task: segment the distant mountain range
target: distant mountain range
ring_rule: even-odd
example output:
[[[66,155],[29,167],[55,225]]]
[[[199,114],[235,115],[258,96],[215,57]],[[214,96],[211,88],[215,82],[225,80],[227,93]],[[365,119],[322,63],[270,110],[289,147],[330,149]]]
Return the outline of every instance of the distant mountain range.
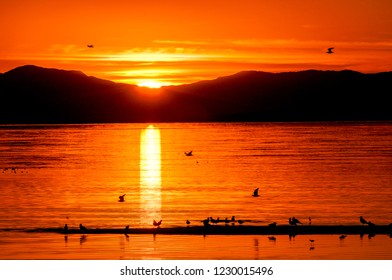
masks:
[[[323,71],[311,70],[296,72],[274,73],[247,71],[209,81],[203,81],[185,85],[164,87],[160,89],[148,89],[126,84],[122,84],[87,76],[81,72],[42,68],[28,65],[19,67],[0,75],[0,123],[90,123],[113,122],[133,122],[250,121],[317,121],[392,120],[392,110],[389,102],[392,92],[392,72],[365,74],[348,70],[342,71]]]

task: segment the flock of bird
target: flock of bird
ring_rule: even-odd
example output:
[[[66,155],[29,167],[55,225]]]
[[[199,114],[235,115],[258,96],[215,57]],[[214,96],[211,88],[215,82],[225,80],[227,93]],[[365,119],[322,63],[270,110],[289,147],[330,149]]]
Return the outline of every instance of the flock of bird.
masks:
[[[228,224],[230,223],[234,225],[236,222],[240,225],[244,224],[245,220],[236,220],[235,216],[232,216],[230,220],[226,217],[223,221],[219,217],[215,220],[213,217],[209,217],[201,221],[205,227],[210,225],[210,223],[216,225],[220,223]],[[296,226],[303,223],[293,216],[288,219],[288,224],[292,226]],[[361,224],[366,225],[370,227],[374,227],[376,225],[370,221],[366,221],[361,215],[359,218]],[[88,231],[86,227],[81,224],[79,225],[80,233],[84,236]],[[159,228],[162,224],[162,220],[157,221],[153,220],[152,226]],[[260,196],[259,192],[259,188],[255,188],[252,194],[252,197],[258,197]],[[125,198],[126,194],[124,194],[119,196],[119,202],[125,202]],[[129,224],[125,228],[124,234],[128,237],[129,229]],[[68,226],[69,225],[65,224],[64,229],[64,233],[67,234],[68,232]],[[273,222],[268,225],[270,227],[276,227],[277,223]],[[192,156],[192,151],[188,152],[184,152],[186,156]],[[269,240],[276,241],[276,237],[272,236],[269,236]],[[341,235],[338,239],[344,239],[347,235]],[[188,226],[192,223],[188,220],[186,220],[186,225]],[[309,226],[312,221],[310,216],[309,219]],[[314,244],[314,240],[310,240],[311,244]]]
[[[210,225],[210,223],[215,224],[221,223],[221,222],[226,224],[238,222],[239,224],[243,224],[244,220],[236,220],[234,215],[229,221],[228,217],[221,221],[219,217],[216,219],[209,217],[202,221],[205,227]],[[85,234],[88,234],[88,229],[84,225],[80,224],[79,226],[80,232],[82,235],[80,238],[80,243],[84,242],[86,238]],[[289,225],[293,226],[297,226],[297,224],[303,224],[299,220],[294,217],[289,218]],[[361,224],[370,226],[371,227],[376,225],[365,220],[361,215],[359,218]],[[65,240],[68,241],[68,226],[66,223],[62,231],[65,235]],[[309,250],[315,250],[315,239],[309,239],[310,245]],[[159,228],[162,223],[162,220],[157,221],[153,219],[153,227]],[[124,234],[128,240],[129,237],[129,225],[127,225],[124,230]],[[277,238],[273,235],[267,237],[271,241],[276,242]],[[338,237],[341,241],[345,239],[348,235],[343,234]],[[271,227],[275,227],[278,223],[274,222],[268,225]],[[189,220],[185,220],[188,227],[191,223]],[[290,239],[296,235],[294,234],[289,234]],[[369,239],[375,235],[373,234],[369,234]],[[155,237],[155,232],[154,235]],[[361,237],[362,239],[362,234]]]

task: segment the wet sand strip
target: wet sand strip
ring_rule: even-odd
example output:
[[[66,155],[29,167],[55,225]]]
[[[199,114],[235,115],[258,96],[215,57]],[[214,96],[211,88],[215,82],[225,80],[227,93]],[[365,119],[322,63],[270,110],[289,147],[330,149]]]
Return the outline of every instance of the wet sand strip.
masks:
[[[151,234],[184,235],[286,235],[309,234],[392,234],[392,225],[383,225],[371,227],[365,226],[345,225],[313,225],[293,226],[285,225],[272,227],[270,226],[216,226],[212,225],[206,227],[202,226],[155,228],[131,228],[125,233],[125,229],[115,228],[89,228],[86,233],[91,234]],[[63,228],[38,228],[26,230],[28,232],[51,232],[64,234]],[[67,234],[81,234],[80,230],[76,228],[69,228]]]

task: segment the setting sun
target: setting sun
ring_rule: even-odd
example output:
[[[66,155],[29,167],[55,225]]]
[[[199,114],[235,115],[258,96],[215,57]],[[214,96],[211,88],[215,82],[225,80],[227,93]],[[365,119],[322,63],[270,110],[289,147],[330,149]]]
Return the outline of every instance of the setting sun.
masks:
[[[140,87],[157,88],[159,88],[163,86],[163,84],[161,82],[153,80],[146,80],[139,82],[137,85]]]

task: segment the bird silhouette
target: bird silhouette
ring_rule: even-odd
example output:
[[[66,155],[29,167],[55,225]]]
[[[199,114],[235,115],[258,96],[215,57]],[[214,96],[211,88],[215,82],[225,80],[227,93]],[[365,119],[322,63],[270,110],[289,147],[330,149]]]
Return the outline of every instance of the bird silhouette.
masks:
[[[370,221],[368,221],[368,226],[371,227],[375,227],[375,224]]]
[[[259,195],[258,191],[259,193],[259,188],[256,188],[253,193],[252,196],[254,197],[258,197]]]
[[[292,222],[294,225],[301,224],[302,224],[299,220],[294,217],[292,218]]]
[[[128,232],[129,234],[129,225],[127,225],[124,230],[124,235],[128,238],[129,237]]]
[[[220,222],[220,218],[219,217],[216,219],[212,219],[214,218],[210,217],[209,220],[212,224],[218,224]]]
[[[361,223],[364,224],[368,224],[368,223],[361,215],[359,218]]]
[[[88,231],[86,227],[81,224],[79,225],[80,231],[82,234],[87,233],[87,231]]]
[[[190,222],[188,219],[186,222],[186,223],[189,227]]]
[[[161,225],[162,221],[161,219],[159,222],[156,222],[154,219],[153,224],[154,226],[159,227]]]
[[[340,235],[339,238],[341,240],[345,239],[347,236],[345,235]]]
[[[124,199],[126,194],[122,194],[124,195],[120,195],[119,198],[119,202],[123,202],[126,200]]]
[[[94,45],[87,45],[88,48],[94,48]]]
[[[272,241],[276,241],[276,237],[274,236],[269,236],[268,239]]]
[[[68,234],[68,226],[66,223],[63,230],[64,232],[64,234]]]
[[[313,244],[314,246],[314,239],[309,239],[309,240],[312,246]]]
[[[332,50],[335,48],[332,47],[327,49],[329,50],[325,53],[330,54],[334,53]]]
[[[188,151],[190,152],[185,152],[183,153],[187,156],[193,156],[193,151]]]

